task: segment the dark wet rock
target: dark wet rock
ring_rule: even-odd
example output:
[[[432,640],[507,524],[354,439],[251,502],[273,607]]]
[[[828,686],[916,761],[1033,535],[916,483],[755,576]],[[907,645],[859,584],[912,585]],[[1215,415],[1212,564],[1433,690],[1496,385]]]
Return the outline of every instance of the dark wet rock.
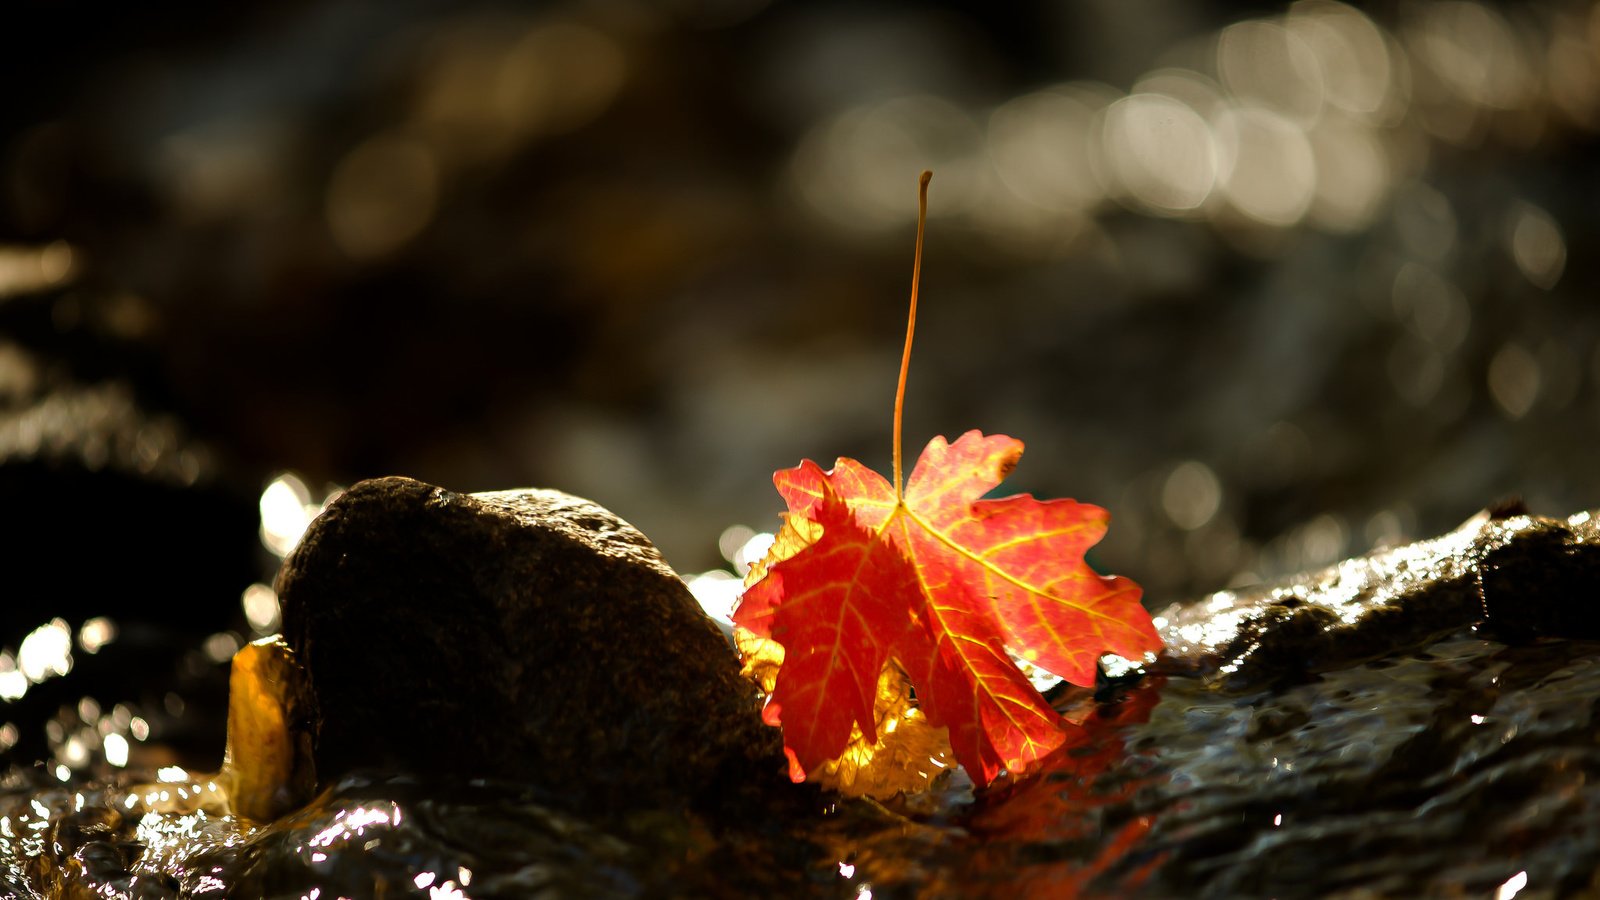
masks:
[[[1600,606],[1594,602],[1596,586],[1600,586],[1600,525],[1588,511],[1560,520],[1522,515],[1489,522],[1480,539],[1482,551],[1477,561],[1486,625],[1493,636],[1508,639],[1548,636],[1600,640]]]
[[[215,680],[197,649],[203,637],[233,627],[240,620],[239,593],[264,575],[254,478],[234,479],[178,415],[154,408],[126,378],[79,373],[73,365],[0,338],[0,530],[0,558],[5,577],[0,586],[0,653],[11,667],[28,635],[45,626],[74,633],[88,620],[103,616],[115,623],[114,639],[94,654],[76,646],[68,673],[27,685],[25,693],[4,698],[4,721],[15,727],[13,738],[0,742],[0,760],[27,762],[47,756],[61,740],[48,738],[46,724],[87,696],[108,709],[125,702],[141,709],[156,738],[175,747],[184,764],[215,765],[223,720],[207,714],[209,697],[226,697],[226,674]],[[188,715],[159,715],[168,696],[192,705]],[[0,325],[15,325],[15,310],[5,310]]]
[[[83,384],[15,344],[0,341],[0,510],[0,552],[8,563],[5,603],[0,603],[0,643],[13,645],[30,630],[59,615],[74,625],[91,616],[108,615],[121,621],[155,620],[208,633],[227,626],[233,606],[225,602],[256,578],[254,550],[257,522],[254,497],[223,482],[207,451],[174,416],[146,409],[124,381]],[[152,603],[149,592],[129,592],[128,584],[159,585],[160,602]]]
[[[1163,666],[1170,670],[1198,670],[1230,689],[1243,689],[1269,682],[1287,681],[1413,649],[1472,625],[1485,635],[1510,640],[1537,637],[1600,638],[1600,607],[1590,601],[1600,587],[1600,530],[1588,512],[1563,520],[1529,515],[1516,507],[1483,512],[1443,537],[1378,551],[1273,584],[1216,593],[1199,601],[1172,605],[1158,614],[1157,623],[1167,647]]]
[[[1141,679],[1124,674],[1103,680],[1086,744],[1043,762],[1039,774],[978,798],[960,819],[964,835],[938,834],[939,852],[919,850],[907,839],[874,848],[885,857],[956,860],[947,869],[898,881],[876,869],[866,875],[885,894],[945,881],[949,895],[999,895],[1042,886],[1094,896],[1206,897],[1335,896],[1508,896],[1525,886],[1538,896],[1594,896],[1600,885],[1594,862],[1600,852],[1600,702],[1600,617],[1592,601],[1600,579],[1593,517],[1542,518],[1516,508],[1487,511],[1445,536],[1371,554],[1248,591],[1221,592],[1159,613],[1168,651]]]
[[[776,731],[759,723],[757,696],[741,677],[733,651],[647,538],[597,504],[556,491],[535,489],[464,495],[401,477],[362,481],[336,500],[313,524],[279,576],[285,636],[309,673],[319,712],[317,766],[324,779],[361,767],[396,766],[414,771],[516,779],[550,788],[572,803],[601,809],[711,801],[727,786],[776,778],[783,764]]]

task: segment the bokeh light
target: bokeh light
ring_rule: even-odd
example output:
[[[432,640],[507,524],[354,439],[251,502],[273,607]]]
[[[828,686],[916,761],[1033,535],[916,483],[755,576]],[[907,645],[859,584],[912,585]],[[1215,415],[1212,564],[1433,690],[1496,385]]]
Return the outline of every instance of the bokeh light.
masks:
[[[1223,83],[1240,102],[1272,110],[1299,123],[1310,124],[1320,115],[1325,95],[1323,70],[1311,47],[1298,33],[1309,29],[1290,30],[1277,21],[1253,20],[1227,26],[1218,36],[1216,69]]]
[[[1112,189],[1139,206],[1161,213],[1182,213],[1198,209],[1210,194],[1217,177],[1217,154],[1210,126],[1199,114],[1180,100],[1159,94],[1141,93],[1120,99],[1106,109],[1101,127],[1103,136],[1100,150]]]
[[[916,209],[905,204],[904,174],[907,162],[940,172],[940,207],[929,214],[935,218],[949,218],[973,208],[980,199],[983,182],[982,160],[983,133],[970,115],[954,104],[934,96],[911,96],[852,108],[812,130],[794,156],[793,176],[801,198],[841,227],[883,230],[914,220]]]
[[[1238,108],[1225,111],[1217,118],[1216,129],[1222,195],[1244,216],[1266,225],[1285,226],[1297,224],[1310,208],[1317,183],[1316,160],[1306,133],[1288,119],[1267,110],[1255,108]]]
[[[908,440],[979,427],[1029,441],[1020,489],[1107,504],[1115,520],[1094,564],[1143,577],[1153,598],[1229,585],[1323,556],[1334,515],[1348,549],[1447,527],[1490,498],[1512,493],[1561,507],[1588,505],[1600,482],[1580,472],[1576,448],[1600,434],[1600,330],[1590,310],[1590,171],[1600,119],[1600,13],[1595,3],[1429,0],[1390,6],[1307,0],[1282,5],[1180,4],[1160,18],[1123,4],[1012,9],[782,5],[750,0],[639,4],[455,5],[426,14],[333,2],[326,16],[286,9],[265,30],[173,39],[159,65],[126,49],[72,60],[92,86],[50,92],[0,136],[0,311],[12,317],[0,356],[0,453],[202,488],[221,476],[259,483],[260,540],[274,558],[289,553],[336,483],[396,471],[466,491],[545,483],[615,507],[659,543],[707,607],[725,614],[753,552],[740,549],[777,523],[767,474],[798,459],[853,455],[881,469],[919,169],[935,169],[919,356],[912,372]],[[264,570],[227,587],[244,621],[209,623],[203,634],[267,635],[282,622]],[[87,612],[68,620],[84,658],[96,647]],[[29,690],[13,648],[0,694]],[[77,78],[63,61],[49,84]]]
[[[72,650],[72,631],[64,620],[57,618],[31,632],[23,640],[17,652],[17,669],[29,682],[38,683],[54,676],[64,675],[71,671],[73,665]]]
[[[432,218],[437,207],[440,177],[436,161],[425,145],[397,136],[376,136],[353,148],[337,166],[328,189],[327,206],[328,226],[336,243],[354,258],[378,257],[393,251],[418,234]]]
[[[1014,98],[996,108],[989,117],[987,141],[988,151],[1001,182],[1015,197],[1061,220],[1089,214],[1105,197],[1093,173],[1092,161],[1096,117],[1106,104],[1110,88],[1071,84]]]
[[[56,241],[40,247],[0,246],[0,301],[11,295],[35,292],[68,281],[72,275],[76,264],[74,250],[66,242]]]
[[[1547,291],[1558,283],[1565,268],[1567,259],[1566,243],[1558,224],[1543,210],[1531,205],[1524,205],[1511,216],[1509,245],[1518,268],[1531,284]]]
[[[247,621],[256,634],[262,636],[277,633],[281,625],[280,605],[275,591],[268,585],[256,583],[245,589],[241,598],[241,605]]]
[[[293,549],[312,520],[342,489],[333,487],[320,498],[314,500],[310,490],[299,476],[293,473],[282,473],[269,482],[262,492],[258,501],[261,541],[275,556],[284,557]],[[256,601],[258,612],[263,612],[264,599],[258,596]]]

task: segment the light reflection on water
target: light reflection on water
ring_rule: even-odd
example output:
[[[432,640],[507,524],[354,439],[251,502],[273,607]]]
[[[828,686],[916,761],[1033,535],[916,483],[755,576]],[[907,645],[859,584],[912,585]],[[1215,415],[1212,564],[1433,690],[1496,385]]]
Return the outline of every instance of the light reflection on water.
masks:
[[[61,240],[46,245],[35,247],[0,245],[0,301],[14,295],[29,293],[70,281],[79,265],[77,254],[71,246]]]
[[[310,489],[298,475],[292,472],[284,472],[272,479],[264,488],[258,502],[260,521],[260,538],[266,548],[280,558],[292,551],[311,522],[343,489],[336,486],[329,487],[320,497],[314,498]]]
[[[1064,84],[1002,102],[991,115],[987,136],[975,141],[964,123],[979,115],[942,98],[872,100],[818,123],[793,157],[792,174],[798,193],[819,212],[854,229],[886,229],[902,226],[910,214],[894,177],[911,160],[934,167],[950,194],[931,215],[955,221],[983,209],[975,222],[1009,235],[1048,226],[1037,214],[1049,210],[1061,224],[1116,200],[1150,215],[1207,219],[1221,229],[1312,227],[1347,232],[1370,225],[1391,192],[1427,166],[1410,151],[1419,134],[1449,144],[1537,141],[1560,112],[1567,126],[1592,127],[1600,85],[1597,50],[1558,26],[1533,27],[1523,18],[1514,24],[1483,3],[1433,2],[1407,6],[1403,17],[1381,23],[1353,6],[1329,0],[1301,0],[1282,15],[1233,23],[1203,41],[1209,52],[1188,54],[1190,67],[1155,69],[1122,93],[1106,85]],[[1535,282],[1551,278],[1556,241],[1547,228],[1526,235],[1539,249],[1527,253]],[[1543,57],[1557,70],[1546,80],[1535,69]],[[996,222],[1003,215],[1021,217],[1014,223]]]
[[[1211,323],[1235,322],[1170,346],[1174,366],[1204,365],[1204,387],[1179,404],[1150,406],[1120,393],[1102,422],[1176,418],[1181,439],[1101,464],[1100,481],[1125,486],[1100,558],[1112,570],[1144,569],[1147,594],[1173,598],[1276,577],[1417,533],[1471,512],[1463,504],[1515,491],[1556,509],[1586,503],[1569,477],[1518,470],[1516,460],[1562,445],[1556,420],[1585,424],[1600,361],[1584,311],[1586,271],[1575,265],[1585,220],[1557,186],[1585,176],[1551,180],[1546,167],[1580,157],[1600,125],[1600,10],[1593,2],[1509,5],[1470,1],[1375,6],[1303,0],[1276,12],[1195,36],[1114,84],[1043,81],[983,102],[970,96],[866,97],[820,109],[786,170],[795,195],[831,233],[838,223],[888,248],[917,212],[900,168],[934,165],[934,232],[1049,271],[1100,272],[1130,298],[1185,296]],[[1103,299],[1098,282],[1063,276],[1039,307],[1042,322],[1085,324]],[[1212,518],[1198,528],[1204,505],[1170,505],[1166,480],[1190,461],[1208,467],[1225,496]],[[1259,258],[1241,282],[1220,283],[1212,276],[1243,256]],[[941,121],[980,123],[981,139],[927,125],[933,108]],[[1061,441],[1093,460],[1093,439]],[[1151,319],[1182,315],[1152,302]],[[1047,414],[1031,421],[1029,435],[1050,427]],[[948,172],[938,167],[953,154],[964,163]],[[1067,434],[1091,424],[1081,420],[1060,426]],[[1191,249],[1221,244],[1239,254]]]
[[[1381,278],[1384,311],[1408,332],[1389,357],[1391,381],[1418,408],[1442,409],[1475,313],[1445,265],[1464,248],[1456,209],[1426,183],[1428,150],[1417,151],[1416,130],[1445,145],[1524,141],[1550,128],[1595,128],[1597,54],[1580,25],[1536,34],[1479,3],[1415,3],[1402,21],[1378,23],[1350,5],[1309,0],[1274,18],[1236,24],[1213,35],[1211,58],[1151,73],[1124,92],[1102,85],[1065,85],[1006,100],[988,117],[937,97],[872,105],[818,126],[806,152],[821,155],[827,165],[794,166],[803,194],[826,214],[845,208],[851,226],[894,227],[908,212],[898,178],[877,178],[901,147],[958,156],[938,165],[953,193],[936,215],[1011,216],[1016,230],[1077,232],[1117,201],[1154,216],[1198,219],[1220,228],[1358,230],[1389,214],[1403,259]],[[1360,533],[1372,541],[1406,534],[1411,516],[1404,506],[1349,522],[1335,515],[1312,516],[1257,552],[1228,539],[1231,512],[1212,469],[1196,460],[1157,470],[1150,508],[1197,538],[1184,546],[1228,547],[1223,573],[1296,569],[1338,557]],[[1562,372],[1584,365],[1535,339],[1504,335],[1490,358],[1481,389],[1511,421],[1560,406]],[[443,71],[435,87],[419,92],[416,116],[440,160],[467,166],[473,142],[460,140],[462,128],[508,115],[487,92],[461,89],[479,76]],[[1550,291],[1565,273],[1568,251],[1561,224],[1538,206],[1525,203],[1506,215],[1504,249],[1529,285]],[[64,729],[52,737],[54,775],[64,783],[93,760],[95,746],[113,768],[126,765],[132,744],[148,738],[148,723],[121,707],[122,721],[110,732]],[[73,650],[53,622],[33,645],[0,654],[0,699],[21,700],[32,684],[70,671]],[[261,495],[263,540],[279,555],[288,552],[320,505],[296,475],[275,479]],[[480,33],[443,56],[460,69],[474,69],[473,54],[516,62],[479,66],[519,91],[534,79],[525,39]],[[431,197],[389,197],[330,187],[329,218],[360,213],[359,204],[413,204],[403,229],[366,245],[344,243],[353,254],[389,252],[431,216]],[[757,532],[725,536],[724,554],[734,569],[689,579],[706,609],[725,618]],[[1292,484],[1311,458],[1314,438],[1285,420],[1263,450],[1274,463],[1251,474]],[[1180,683],[1168,704],[1223,738],[1240,739],[1241,706],[1193,701]],[[190,838],[218,825],[201,814],[148,813],[139,820],[143,836],[155,842],[161,829]],[[1346,730],[1339,756],[1358,761],[1382,754],[1342,705],[1318,702]],[[258,584],[240,599],[254,631],[276,631],[276,596]],[[1207,784],[1206,758],[1164,754],[1175,784]],[[894,866],[926,854],[927,846],[888,840],[877,864],[891,886]],[[606,70],[604,55],[584,116],[606,106],[624,69]],[[29,273],[61,278],[71,261],[61,244],[54,258],[29,250]],[[418,889],[447,890],[446,866],[410,873],[397,865],[397,877]],[[945,868],[977,858],[952,828],[938,839],[956,848]],[[84,624],[77,645],[90,654],[116,635]],[[1305,816],[1247,809],[1290,834]],[[181,786],[134,801],[149,804],[187,802],[191,786]],[[1493,731],[1496,746],[1517,747],[1527,736],[1513,724]],[[1499,883],[1497,896],[1512,897],[1530,884],[1525,870]],[[1159,714],[1148,726],[1128,726],[1163,748],[1167,742]],[[1291,699],[1262,700],[1249,722],[1271,717]],[[1305,772],[1294,756],[1271,756],[1273,773]],[[1457,757],[1467,771],[1496,751],[1488,745]],[[1465,715],[1472,726],[1494,725],[1493,703]],[[1071,855],[1056,838],[1029,845],[1044,854]],[[0,817],[0,834],[46,825]],[[221,892],[224,882],[207,873],[195,892]],[[373,811],[358,804],[348,811],[341,829]],[[1245,849],[1261,853],[1278,848],[1257,835]],[[0,748],[16,742],[17,728],[0,726]],[[431,100],[433,90],[456,92],[449,105]],[[1257,774],[1215,777],[1224,788]],[[469,868],[457,866],[456,885],[469,886]],[[467,121],[440,119],[435,110],[452,110]],[[375,158],[395,172],[393,153]],[[1152,121],[1151,111],[1171,113],[1170,121]],[[1529,114],[1550,119],[1524,129]],[[1000,844],[1028,836],[1001,832]],[[1392,725],[1379,716],[1360,727]],[[1600,349],[1590,363],[1600,380]]]
[[[1002,893],[1067,889],[1233,896],[1317,885],[1331,889],[1360,887],[1374,865],[1396,892],[1485,894],[1510,883],[1494,848],[1517,842],[1531,889],[1572,883],[1574,869],[1560,834],[1600,833],[1600,798],[1585,779],[1596,764],[1593,696],[1600,695],[1600,645],[1557,641],[1516,648],[1459,635],[1420,652],[1322,674],[1307,685],[1233,695],[1179,676],[1133,694],[1112,719],[1041,774],[976,799],[966,785],[915,804],[889,804],[905,817],[847,801],[820,818],[811,813],[767,825],[775,831],[736,836],[675,819],[620,823],[561,813],[528,789],[506,785],[436,785],[410,778],[352,777],[304,811],[258,830],[227,816],[216,784],[184,766],[119,773],[149,731],[136,709],[83,698],[50,725],[51,769],[30,777],[14,772],[0,796],[0,877],[30,885],[62,822],[109,848],[88,871],[118,894],[129,879],[180,876],[191,897],[243,895],[284,883],[303,894],[453,897],[522,895],[544,889],[600,896],[641,896],[708,885],[759,892],[802,878],[814,896]],[[1362,572],[1338,567],[1316,586],[1326,605],[1343,615]],[[72,628],[52,621],[28,652],[46,661],[73,652]],[[770,538],[736,527],[721,542],[731,567],[743,566]],[[1238,612],[1238,592],[1213,595],[1209,612],[1224,620]],[[1346,525],[1334,519],[1307,527],[1333,544],[1345,540]],[[1467,858],[1436,851],[1466,841],[1484,845]],[[1404,849],[1372,860],[1371,841]],[[1463,838],[1458,824],[1465,817],[1485,824]],[[1183,637],[1206,644],[1216,638],[1199,632]],[[1214,515],[1218,497],[1200,504]]]
[[[1586,775],[1597,764],[1593,697],[1600,695],[1600,643],[1550,640],[1518,648],[1461,634],[1414,653],[1324,674],[1309,683],[1267,691],[1228,693],[1182,677],[1136,689],[1117,707],[1103,707],[1085,742],[1046,764],[1044,772],[975,798],[963,788],[945,802],[889,805],[905,817],[860,800],[735,834],[668,816],[621,822],[562,813],[526,787],[478,782],[441,784],[414,777],[349,776],[306,809],[265,827],[252,828],[224,814],[215,784],[182,768],[163,769],[160,781],[109,788],[79,779],[55,788],[15,778],[0,799],[0,871],[11,886],[30,883],[28,856],[50,858],[49,837],[65,826],[124,854],[89,852],[87,873],[123,892],[128,878],[175,874],[191,897],[241,895],[266,888],[308,896],[518,896],[543,890],[607,897],[775,890],[810,896],[990,895],[1028,890],[1216,897],[1360,889],[1364,885],[1403,895],[1569,889],[1588,873],[1572,852],[1571,836],[1600,833],[1600,792]],[[1515,844],[1520,883],[1497,849]]]
[[[731,616],[743,589],[743,579],[754,563],[763,558],[775,540],[771,532],[758,532],[748,526],[734,525],[724,530],[718,541],[718,547],[732,570],[719,569],[688,576],[684,580],[690,591],[707,615],[725,627],[731,627]]]
[[[70,629],[64,620],[57,618],[33,631],[24,638],[17,652],[17,665],[20,672],[29,682],[38,683],[55,676],[68,674],[72,667],[72,638]]]
[[[0,650],[0,701],[11,702],[21,701],[27,694],[30,686],[70,673],[73,667],[73,630],[64,619],[55,618],[27,634],[15,652],[8,648]],[[78,644],[84,652],[94,654],[117,637],[117,625],[105,617],[96,617],[85,622],[78,634]]]

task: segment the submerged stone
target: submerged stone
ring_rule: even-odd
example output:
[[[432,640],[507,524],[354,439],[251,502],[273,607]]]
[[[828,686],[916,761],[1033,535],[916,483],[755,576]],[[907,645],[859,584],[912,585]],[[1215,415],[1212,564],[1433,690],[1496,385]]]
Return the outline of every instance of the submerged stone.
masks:
[[[1600,638],[1600,607],[1590,601],[1600,584],[1600,527],[1587,511],[1564,520],[1528,515],[1520,506],[1482,512],[1446,535],[1345,560],[1329,568],[1246,589],[1218,592],[1198,601],[1172,604],[1154,618],[1166,645],[1164,668],[1197,671],[1228,689],[1245,689],[1267,683],[1288,681],[1414,649],[1472,625],[1485,635],[1505,639],[1537,637]]]
[[[573,804],[602,810],[716,801],[721,788],[776,778],[784,766],[777,731],[760,723],[757,696],[739,674],[734,652],[644,535],[600,505],[558,491],[533,489],[462,495],[406,478],[392,477],[357,483],[315,520],[279,575],[285,637],[309,675],[317,709],[316,763],[324,781],[359,767],[396,767],[424,773],[511,779],[539,784]]]

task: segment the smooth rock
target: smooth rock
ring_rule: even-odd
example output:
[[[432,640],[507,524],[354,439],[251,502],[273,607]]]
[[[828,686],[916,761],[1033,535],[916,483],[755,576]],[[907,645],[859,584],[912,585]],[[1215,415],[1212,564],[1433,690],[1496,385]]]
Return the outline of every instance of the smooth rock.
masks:
[[[731,787],[750,780],[776,779],[784,768],[778,731],[760,723],[757,694],[739,674],[735,654],[645,536],[605,508],[559,491],[534,489],[464,495],[402,477],[360,482],[336,500],[311,526],[278,575],[285,636],[309,674],[318,712],[317,767],[325,782],[345,771],[373,767],[534,782],[576,805],[600,810],[715,803]]]

